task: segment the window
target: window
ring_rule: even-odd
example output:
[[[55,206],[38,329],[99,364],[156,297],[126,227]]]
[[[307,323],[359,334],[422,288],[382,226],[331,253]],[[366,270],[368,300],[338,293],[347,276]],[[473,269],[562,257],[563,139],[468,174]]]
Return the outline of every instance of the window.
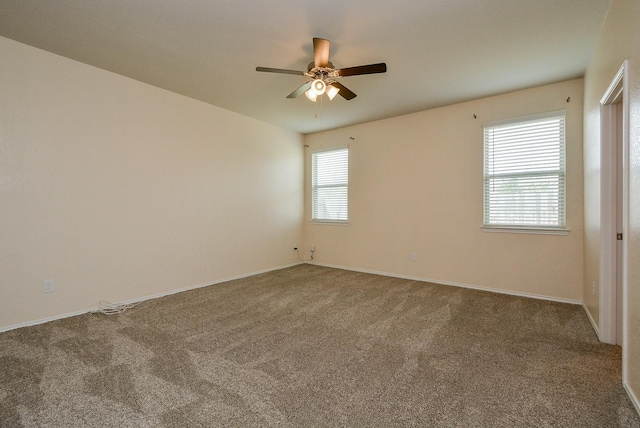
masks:
[[[312,153],[312,221],[335,222],[348,222],[348,148],[330,149]]]
[[[489,228],[494,227],[524,229],[565,229],[565,112],[555,112],[521,119],[484,124],[484,227]]]

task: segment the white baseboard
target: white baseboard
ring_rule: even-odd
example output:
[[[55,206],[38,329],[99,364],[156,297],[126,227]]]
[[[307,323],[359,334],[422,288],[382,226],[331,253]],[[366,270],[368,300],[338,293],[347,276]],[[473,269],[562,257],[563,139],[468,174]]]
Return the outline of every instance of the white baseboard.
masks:
[[[623,382],[623,386],[629,397],[639,415],[640,415],[640,401],[637,396],[634,392],[628,385],[628,384]]]
[[[97,306],[96,308],[90,309],[81,310],[72,312],[39,319],[22,323],[6,326],[0,327],[0,333],[20,328],[32,326],[70,317],[81,315],[97,310]]]
[[[242,274],[205,283],[186,287],[169,291],[141,297],[122,302],[118,302],[118,304],[128,304],[137,303],[162,297],[182,292],[210,286],[234,280],[291,267],[303,264],[301,261],[295,263],[281,266],[248,273]],[[8,326],[0,327],[0,333],[20,328],[32,326],[49,322],[70,317],[98,311],[98,306],[91,308],[53,316]]]
[[[600,332],[598,326],[592,316],[586,305],[583,303],[582,305],[583,309],[587,316],[599,340],[601,340],[600,337]]]
[[[405,279],[444,285],[490,292],[537,299],[578,305],[582,305],[581,301],[550,296],[541,295],[487,287],[440,280],[428,278],[411,276],[393,273],[364,269],[350,267],[337,265],[325,264],[313,262],[309,264],[326,267],[346,270],[372,274]]]
[[[458,287],[490,292],[564,303],[584,305],[579,301],[535,294],[518,292],[513,291],[453,282],[421,277],[417,277],[374,270],[356,268],[338,265],[324,264],[314,262],[313,265],[379,275],[398,278]],[[158,298],[182,292],[196,289],[217,284],[286,268],[302,264],[302,261],[290,264],[281,266],[243,274],[217,280],[205,283],[145,296],[118,303],[120,304],[130,304]],[[0,332],[41,324],[48,322],[97,311],[98,306],[81,310],[8,326],[0,327]],[[588,311],[586,311],[589,319],[598,335],[597,327]]]

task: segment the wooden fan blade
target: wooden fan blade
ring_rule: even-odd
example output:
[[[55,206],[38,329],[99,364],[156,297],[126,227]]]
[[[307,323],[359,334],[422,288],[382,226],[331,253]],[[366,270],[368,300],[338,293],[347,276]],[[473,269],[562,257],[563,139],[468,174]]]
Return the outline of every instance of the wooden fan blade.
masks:
[[[313,38],[314,54],[314,59],[315,67],[327,67],[329,63],[330,45],[330,41],[325,39],[319,38]]]
[[[340,90],[338,94],[347,100],[350,100],[356,97],[357,95],[353,92],[340,83],[338,82],[334,82],[330,84],[336,87]]]
[[[310,81],[302,85],[286,97],[287,98],[295,98],[301,95],[309,89],[311,88],[312,82]]]
[[[385,63],[378,63],[374,64],[352,67],[336,70],[336,74],[341,77],[345,77],[349,76],[370,74],[383,73],[387,72],[387,68]]]
[[[306,74],[302,71],[283,69],[274,68],[260,67],[256,67],[256,71],[263,72],[267,72],[283,74],[302,75]]]

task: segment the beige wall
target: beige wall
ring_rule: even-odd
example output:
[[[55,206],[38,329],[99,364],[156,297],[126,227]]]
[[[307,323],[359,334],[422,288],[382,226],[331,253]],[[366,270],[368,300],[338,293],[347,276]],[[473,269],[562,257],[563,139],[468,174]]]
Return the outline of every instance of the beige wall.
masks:
[[[308,136],[303,141],[311,147],[303,150],[300,135],[2,38],[0,42],[0,282],[0,329],[95,308],[101,299],[117,302],[147,297],[296,263],[291,246],[315,244],[317,263],[574,301],[584,301],[594,320],[598,321],[599,301],[590,292],[591,282],[599,278],[599,194],[600,188],[599,99],[624,59],[630,59],[630,209],[628,298],[625,317],[628,328],[624,359],[625,383],[636,398],[640,389],[640,262],[640,197],[640,142],[640,1],[613,0],[583,83],[580,79]],[[559,109],[568,109],[568,236],[523,235],[482,232],[482,122]],[[351,147],[350,224],[344,227],[309,223],[309,151],[322,145]],[[44,279],[56,280],[56,292],[42,294]],[[584,118],[584,164],[581,157]]]
[[[582,123],[583,81],[579,79],[413,114],[306,136],[306,189],[310,188],[310,151],[319,147],[350,145],[350,224],[343,226],[310,223],[310,194],[306,194],[305,230],[306,244],[316,244],[315,261],[321,264],[436,281],[581,302],[583,276]],[[561,109],[567,109],[567,223],[571,234],[563,236],[483,232],[483,128],[481,123]],[[410,253],[416,253],[416,262],[410,260]]]
[[[0,37],[0,273],[0,329],[94,308],[102,298],[117,303],[297,263],[292,247],[301,240],[303,213],[303,151],[301,135],[5,39]],[[43,295],[43,280],[55,279],[56,292]]]
[[[584,154],[585,176],[585,265],[584,288],[585,303],[594,320],[598,321],[600,308],[599,293],[592,297],[590,290],[592,281],[598,282],[600,271],[600,112],[599,101],[625,59],[629,59],[629,81],[628,94],[630,103],[629,174],[630,185],[629,230],[627,235],[628,251],[628,291],[625,318],[627,329],[623,358],[624,383],[638,406],[640,394],[640,262],[640,197],[640,113],[640,26],[640,3],[636,0],[613,0],[604,23],[585,76],[585,127]]]

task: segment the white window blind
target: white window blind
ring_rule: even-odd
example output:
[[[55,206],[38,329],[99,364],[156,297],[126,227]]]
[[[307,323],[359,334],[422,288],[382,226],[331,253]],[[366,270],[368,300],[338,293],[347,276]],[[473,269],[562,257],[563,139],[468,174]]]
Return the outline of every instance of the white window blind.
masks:
[[[348,221],[348,148],[340,148],[331,150],[319,151],[312,153],[312,220],[323,221],[345,222]]]
[[[538,228],[542,229],[565,228],[565,116],[556,112],[555,114],[520,120],[516,122],[484,125],[484,226],[491,227]]]

